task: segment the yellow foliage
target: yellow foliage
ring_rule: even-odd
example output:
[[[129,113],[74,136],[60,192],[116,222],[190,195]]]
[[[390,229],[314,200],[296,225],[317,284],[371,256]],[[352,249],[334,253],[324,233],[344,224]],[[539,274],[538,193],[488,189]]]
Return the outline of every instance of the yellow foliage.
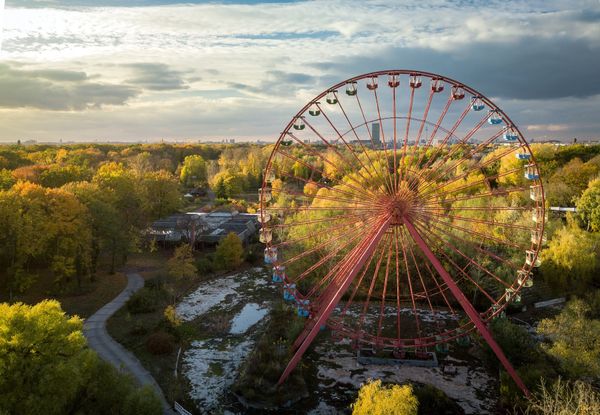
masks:
[[[414,394],[410,385],[398,385],[382,386],[381,380],[376,380],[363,385],[360,390],[356,402],[352,405],[353,415],[417,415],[418,401]]]

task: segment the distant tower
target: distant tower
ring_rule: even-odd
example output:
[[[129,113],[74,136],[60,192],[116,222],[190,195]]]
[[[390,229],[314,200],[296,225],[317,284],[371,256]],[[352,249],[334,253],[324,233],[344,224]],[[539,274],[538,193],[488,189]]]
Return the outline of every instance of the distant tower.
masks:
[[[380,127],[379,123],[372,123],[371,126],[372,135],[373,143],[377,146],[381,145],[380,144]]]

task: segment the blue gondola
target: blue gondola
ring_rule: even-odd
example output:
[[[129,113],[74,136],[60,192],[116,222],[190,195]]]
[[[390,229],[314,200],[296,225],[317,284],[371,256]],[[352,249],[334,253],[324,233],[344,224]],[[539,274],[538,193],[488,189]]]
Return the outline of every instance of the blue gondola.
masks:
[[[531,156],[531,154],[529,153],[516,153],[516,158],[520,160],[530,160]]]
[[[284,285],[284,289],[283,296],[284,300],[289,301],[293,301],[295,300],[296,292],[296,284],[294,283],[288,283]]]
[[[310,300],[306,299],[302,299],[304,300],[298,300],[298,306],[297,310],[298,316],[303,317],[308,317],[309,315],[309,310]]]
[[[488,119],[488,123],[491,125],[497,125],[502,123],[503,121],[499,113],[495,110],[490,110],[490,115]]]
[[[280,283],[284,281],[285,277],[285,267],[283,266],[277,266],[273,268],[272,281],[275,283]]]
[[[518,141],[518,135],[513,129],[509,128],[508,128],[504,131],[503,136],[504,141],[509,142],[514,142]]]
[[[532,164],[525,166],[525,168],[524,177],[529,180],[535,180],[539,179],[539,175],[536,166]]]
[[[277,248],[273,247],[269,247],[264,249],[264,260],[265,264],[272,264],[277,261]]]
[[[480,111],[484,109],[485,107],[485,105],[480,97],[473,97],[471,103],[471,107],[473,111]]]

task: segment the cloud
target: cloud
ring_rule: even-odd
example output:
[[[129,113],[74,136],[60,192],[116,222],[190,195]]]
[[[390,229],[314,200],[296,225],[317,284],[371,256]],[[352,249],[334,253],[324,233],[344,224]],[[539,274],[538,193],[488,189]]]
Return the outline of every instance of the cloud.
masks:
[[[134,77],[126,80],[126,83],[141,87],[148,90],[162,91],[188,89],[189,87],[182,76],[184,72],[171,69],[168,65],[160,63],[132,63],[125,66],[134,70]],[[194,81],[201,80],[198,78],[193,78]]]
[[[567,131],[569,128],[569,126],[565,124],[533,124],[526,127],[528,131],[535,131],[554,132],[558,132]]]
[[[7,108],[33,108],[47,110],[79,111],[92,108],[100,108],[106,105],[123,105],[130,99],[138,95],[141,91],[129,86],[94,82],[85,73],[65,70],[48,69],[36,70],[27,70],[20,67],[13,67],[8,64],[0,64],[0,107]]]

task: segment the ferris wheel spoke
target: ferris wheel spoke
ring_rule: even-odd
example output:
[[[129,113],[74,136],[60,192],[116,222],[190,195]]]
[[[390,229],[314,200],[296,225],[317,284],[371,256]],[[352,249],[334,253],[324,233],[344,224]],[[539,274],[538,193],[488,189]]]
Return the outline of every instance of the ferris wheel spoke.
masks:
[[[436,225],[429,223],[428,225],[436,229],[448,237],[457,241],[473,246],[473,248],[487,256],[496,260],[516,270],[521,269],[521,267],[517,265],[506,259],[502,258],[486,249],[479,246],[474,241],[459,237],[459,236],[444,229]],[[446,225],[449,227],[454,227],[451,225]],[[485,243],[481,240],[481,244]],[[501,283],[505,284],[504,282]]]
[[[423,200],[430,200],[434,197],[442,197],[453,193],[457,193],[463,190],[468,189],[475,186],[482,185],[488,185],[490,180],[495,180],[500,178],[505,177],[518,172],[524,171],[524,165],[516,168],[508,170],[504,172],[484,177],[483,179],[472,182],[446,192],[438,194],[437,191],[442,189],[448,185],[448,184],[456,182],[458,180],[453,180],[445,183],[439,186],[432,191],[427,194],[422,196],[432,196],[430,197],[424,197]],[[478,170],[480,171],[482,169],[473,169],[469,170],[469,174],[474,171]],[[467,176],[461,177],[462,178],[468,177],[468,173]]]
[[[312,219],[304,221],[293,221],[277,224],[271,225],[268,227],[272,229],[283,228],[311,225],[313,224],[334,222],[338,223],[342,220],[348,220],[355,219],[360,220],[364,218],[364,215],[344,214],[346,215],[339,215],[327,217],[319,219]]]
[[[496,342],[479,314],[460,289],[454,282],[439,260],[435,256],[431,251],[419,233],[410,222],[405,222],[406,227],[413,238],[433,265],[449,287],[453,295],[459,302],[466,313],[492,349],[507,371],[520,388],[528,395],[529,393],[527,388],[518,375],[504,354],[501,348]]]
[[[392,189],[394,189],[393,185],[394,181],[392,177],[391,170],[389,162],[389,157],[387,149],[387,144],[385,138],[385,132],[383,126],[380,107],[377,91],[377,88],[372,90],[374,95],[377,111],[380,128],[381,138],[381,146],[384,151],[384,156],[386,160],[387,168],[387,172],[389,179],[392,184]],[[394,175],[396,174],[395,171],[396,166],[394,169]]]
[[[409,103],[406,122],[406,126],[403,143],[402,162],[402,167],[401,171],[403,171],[407,168],[406,163],[406,155],[408,143],[408,139],[410,130],[410,126],[412,118],[412,114],[414,99],[415,88],[409,85],[410,91]]]
[[[459,201],[471,200],[481,198],[505,196],[515,192],[519,192],[529,190],[529,187],[522,186],[518,186],[500,190],[492,191],[484,193],[479,193],[471,195],[464,196],[447,199],[443,199],[438,202],[435,201],[423,204],[424,208],[437,205],[441,202],[442,203],[453,203]]]
[[[536,229],[535,227],[530,227],[522,225],[519,225],[515,223],[499,222],[481,219],[472,218],[461,216],[456,215],[440,214],[436,214],[429,211],[426,216],[430,217],[433,216],[438,218],[443,219],[457,220],[463,222],[469,222],[473,223],[484,224],[492,226],[498,226],[507,228],[524,230],[528,231],[532,231]]]
[[[381,334],[383,322],[386,312],[386,298],[388,281],[389,277],[390,265],[392,253],[392,248],[390,243],[387,254],[387,259],[385,268],[384,279],[384,283],[381,297],[379,318],[377,330],[377,338],[381,337]]]
[[[307,179],[286,173],[282,173],[283,176],[288,177],[294,180],[298,180],[307,184],[313,184],[319,189],[327,189],[340,194],[346,196],[353,198],[359,197],[360,195],[360,200],[372,200],[374,199],[365,198],[363,194],[359,195],[355,193],[345,191],[337,187],[333,187]],[[378,205],[374,202],[373,204]],[[357,199],[350,199],[355,200]]]
[[[432,234],[444,244],[442,245],[448,248],[455,253],[459,255],[470,264],[491,277],[499,283],[506,288],[509,288],[511,285],[502,280],[502,279],[486,268],[475,261],[470,257],[454,246],[450,244],[441,237],[433,232],[429,232]],[[447,256],[443,254],[448,260],[452,262],[454,266],[458,267],[458,265]],[[469,279],[474,283],[476,282],[469,276]],[[494,301],[491,296],[488,297],[493,303]]]
[[[440,159],[438,164],[442,165],[452,158],[461,147],[461,145],[467,143],[485,123],[490,116],[489,114],[484,117],[456,144],[444,158]],[[434,168],[432,168],[427,171],[421,169],[420,173],[415,179],[411,185],[411,189],[414,189],[419,183],[419,178],[423,181],[430,180],[431,178],[432,171],[438,171]],[[492,136],[489,141],[485,143],[484,147],[501,135],[500,131],[496,136]],[[480,147],[478,145],[474,151],[470,155],[476,154],[476,150]],[[451,168],[444,170],[444,174],[451,170]],[[464,161],[464,157],[459,160],[458,164]],[[420,165],[420,162],[416,165]]]
[[[435,151],[426,163],[422,168],[422,171],[426,169],[436,160],[438,155],[445,149],[448,141],[454,134],[454,133],[469,112],[471,108],[470,104],[468,104],[459,117],[455,122],[451,129],[447,132],[445,137],[440,145],[436,146]],[[439,128],[439,125],[436,126]]]
[[[352,124],[341,102],[342,101],[338,99],[336,91],[334,93],[336,97],[337,104],[342,112],[349,126],[361,148],[363,152],[367,158],[373,170],[379,177],[384,184],[386,179],[381,174],[380,169],[377,169],[374,164],[367,149],[358,135],[356,131],[356,127]],[[375,148],[370,130],[367,128],[373,148]],[[358,95],[357,93],[356,98],[360,107],[364,119],[364,112],[362,112],[362,106],[360,106],[360,101],[358,101]],[[365,121],[366,124],[366,118]]]
[[[322,177],[326,177],[326,174],[320,169],[315,166],[310,164],[299,158],[293,155],[283,151],[279,147],[275,151],[279,154],[289,159],[299,163],[306,167],[313,172],[318,172]],[[366,194],[373,195],[371,191],[367,189],[360,189],[348,183],[345,183],[348,187],[355,190],[361,194]],[[348,176],[357,184],[360,186],[364,186],[364,183],[357,181],[352,175]],[[321,155],[320,158],[324,159]]]
[[[493,304],[496,300],[478,283],[453,260],[447,253],[443,251],[439,251],[439,254],[453,267],[457,270],[471,283]],[[433,242],[432,239],[426,234],[427,230],[422,224],[416,223],[412,225],[415,228],[419,228],[421,238],[429,242],[430,246]],[[434,235],[441,241],[441,245],[444,246],[444,240],[437,235]],[[449,289],[452,291],[450,287],[450,282],[444,280]],[[440,271],[436,269],[441,277]],[[468,260],[469,264],[472,263]],[[453,281],[454,285],[456,283]]]
[[[346,206],[350,205],[351,206],[355,205],[362,206],[369,206],[371,211],[377,211],[378,203],[373,201],[364,201],[353,199],[349,199],[333,197],[326,196],[315,194],[317,195],[311,196],[305,195],[304,193],[294,192],[282,188],[276,192],[290,196],[292,196],[296,200],[302,200],[306,201],[311,202],[315,199],[320,200],[337,202],[341,203]],[[333,206],[328,209],[337,210],[337,206]]]
[[[326,146],[330,149],[350,166],[352,166],[352,163],[338,151],[336,147],[324,138],[323,135],[318,132],[309,122],[305,120],[305,124],[326,144]],[[359,170],[355,172],[366,182],[363,183],[369,183],[369,181]],[[362,167],[364,165],[358,158],[349,146],[350,151],[354,157],[359,163]],[[324,115],[322,111],[320,113]],[[372,175],[370,179],[373,179]],[[369,174],[368,170],[365,168]],[[344,142],[346,141],[342,139]],[[327,117],[324,118],[328,119]],[[341,134],[340,137],[341,139]]]
[[[483,162],[479,162],[475,164],[469,169],[460,175],[456,176],[449,180],[444,183],[444,186],[455,182],[460,179],[465,178],[471,173],[476,170],[480,170],[490,165],[508,155],[522,148],[522,145],[518,145],[520,146],[511,147],[506,151],[499,154]],[[428,192],[424,191],[431,186],[434,181],[430,181],[421,189],[422,195],[427,195],[438,190],[440,186],[439,186]],[[459,160],[459,161],[449,168],[445,169],[445,171],[438,173],[437,177],[443,177],[443,174],[445,174],[462,164],[463,159]],[[471,154],[475,154],[474,150]]]
[[[334,125],[329,118],[325,112],[317,102],[316,106],[320,109],[322,116],[326,119],[328,123],[335,132],[340,140],[341,140],[362,168],[365,171],[370,175],[371,180],[375,180],[370,170],[369,170],[355,153],[353,148],[349,145],[340,132]]]
[[[524,250],[528,249],[528,247],[524,247],[520,245],[506,240],[500,239],[488,234],[475,231],[471,229],[463,227],[459,225],[455,224],[449,224],[437,217],[429,217],[424,214],[425,218],[430,219],[428,225],[435,226],[430,222],[437,223],[444,225],[452,229],[457,229],[464,232],[468,234],[475,235],[480,237],[484,240],[488,240],[496,242],[499,244],[510,246],[517,249]],[[425,223],[422,219],[421,221]]]
[[[430,310],[434,318],[437,328],[441,333],[441,328],[437,313],[434,309],[431,301],[431,297],[432,293],[427,289],[424,279],[417,261],[414,254],[411,244],[407,243],[407,251],[409,252],[420,282],[423,289],[424,294]],[[450,310],[454,313],[445,296],[438,284],[438,288]]]
[[[411,301],[413,309],[418,336],[419,338],[422,337],[421,332],[419,319],[418,314],[416,307],[415,298],[412,285],[411,274],[407,256],[406,248],[405,243],[405,236],[403,232],[399,232],[403,257],[406,271],[406,277],[408,284]],[[395,249],[398,249],[397,245]]]

